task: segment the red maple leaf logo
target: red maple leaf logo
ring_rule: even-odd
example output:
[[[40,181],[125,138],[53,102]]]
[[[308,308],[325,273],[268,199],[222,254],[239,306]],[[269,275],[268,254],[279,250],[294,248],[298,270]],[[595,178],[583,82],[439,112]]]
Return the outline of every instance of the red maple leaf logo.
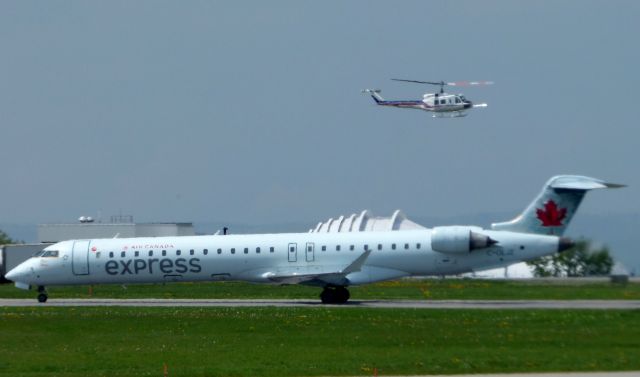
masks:
[[[543,209],[536,209],[537,218],[541,221],[543,227],[562,226],[562,221],[566,216],[567,208],[558,208],[556,203],[552,200],[548,200],[545,204]]]

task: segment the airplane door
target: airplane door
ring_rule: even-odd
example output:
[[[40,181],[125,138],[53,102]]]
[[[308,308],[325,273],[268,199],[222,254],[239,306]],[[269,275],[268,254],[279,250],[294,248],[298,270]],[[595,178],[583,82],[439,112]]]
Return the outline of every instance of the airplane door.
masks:
[[[89,275],[89,264],[88,257],[89,247],[90,241],[86,240],[81,241],[75,241],[73,246],[72,253],[72,270],[75,275]]]
[[[309,262],[313,262],[314,260],[314,243],[307,243],[306,246],[306,261]]]
[[[289,243],[288,248],[288,261],[291,262],[296,262],[297,260],[297,243]]]

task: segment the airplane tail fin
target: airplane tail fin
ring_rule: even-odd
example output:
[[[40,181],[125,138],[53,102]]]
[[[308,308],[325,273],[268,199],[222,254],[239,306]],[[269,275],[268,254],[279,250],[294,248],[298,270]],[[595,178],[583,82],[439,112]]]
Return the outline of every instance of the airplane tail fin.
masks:
[[[573,217],[587,191],[594,189],[624,187],[624,185],[609,183],[591,177],[568,175],[560,175],[551,178],[545,185],[542,191],[534,200],[521,214],[511,221],[492,224],[492,229],[525,233],[546,234],[561,236]]]
[[[379,89],[364,89],[363,88],[362,93],[369,93],[376,103],[379,103],[384,102],[384,99],[378,94],[382,91]]]

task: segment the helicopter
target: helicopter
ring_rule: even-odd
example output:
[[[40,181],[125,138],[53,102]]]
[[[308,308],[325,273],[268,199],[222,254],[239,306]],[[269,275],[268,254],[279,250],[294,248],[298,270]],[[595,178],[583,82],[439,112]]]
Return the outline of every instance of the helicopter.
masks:
[[[487,107],[487,103],[474,103],[466,99],[464,95],[460,94],[450,94],[444,92],[444,86],[471,86],[492,85],[493,81],[486,81],[438,82],[424,81],[401,79],[390,79],[396,81],[440,86],[440,93],[425,93],[422,100],[401,100],[387,101],[380,96],[381,89],[365,89],[361,91],[364,93],[369,93],[377,105],[394,107],[415,109],[432,112],[434,117],[444,118],[465,117],[469,109]]]

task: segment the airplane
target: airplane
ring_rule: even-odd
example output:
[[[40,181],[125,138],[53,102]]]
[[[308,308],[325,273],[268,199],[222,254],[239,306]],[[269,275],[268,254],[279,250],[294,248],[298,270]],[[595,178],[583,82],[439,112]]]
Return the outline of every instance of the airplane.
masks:
[[[68,285],[153,283],[231,280],[275,284],[303,284],[321,287],[320,302],[327,304],[344,304],[351,298],[347,287],[413,276],[435,276],[452,275],[508,265],[564,251],[574,245],[570,239],[562,236],[587,191],[594,189],[624,187],[585,176],[561,175],[551,178],[530,205],[512,221],[492,224],[490,229],[473,226],[439,226],[429,229],[385,231],[360,231],[359,226],[344,232],[322,232],[267,234],[191,236],[172,237],[75,240],[64,241],[49,246],[7,273],[6,278],[22,289],[37,288],[39,302],[44,303],[49,298],[45,286]]]
[[[444,92],[444,86],[467,86],[490,85],[494,83],[489,81],[453,82],[446,82],[442,81],[438,82],[398,79],[390,79],[396,81],[407,82],[440,86],[440,93],[425,93],[422,100],[400,100],[388,101],[380,96],[381,89],[363,89],[362,92],[370,94],[378,106],[384,106],[415,109],[432,112],[434,117],[444,118],[465,117],[469,109],[487,107],[487,103],[481,103],[475,104],[468,100],[461,94],[450,94]]]

